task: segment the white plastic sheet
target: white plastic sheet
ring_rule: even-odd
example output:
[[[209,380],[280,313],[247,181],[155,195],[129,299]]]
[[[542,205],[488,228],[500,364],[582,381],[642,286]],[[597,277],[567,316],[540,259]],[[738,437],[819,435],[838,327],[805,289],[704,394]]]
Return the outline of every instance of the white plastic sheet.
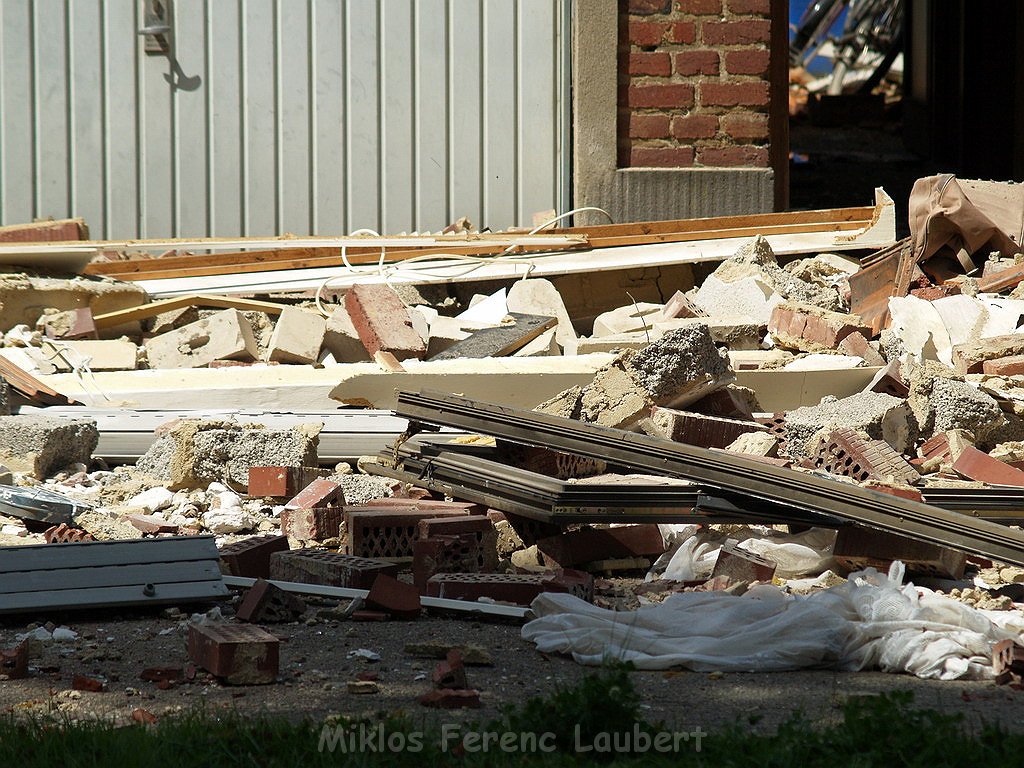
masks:
[[[523,626],[522,636],[543,652],[571,654],[578,663],[597,666],[610,657],[634,663],[640,669],[688,668],[697,671],[780,671],[819,667],[853,670],[874,668],[936,679],[980,679],[992,676],[990,644],[1006,637],[1018,637],[1019,625],[999,628],[983,613],[944,596],[903,584],[903,564],[895,562],[888,575],[870,569],[852,574],[846,583],[805,597],[788,595],[772,585],[759,585],[740,597],[722,592],[694,592],[674,594],[661,604],[642,607],[633,613],[601,609],[567,594],[541,594],[531,606],[537,618]]]

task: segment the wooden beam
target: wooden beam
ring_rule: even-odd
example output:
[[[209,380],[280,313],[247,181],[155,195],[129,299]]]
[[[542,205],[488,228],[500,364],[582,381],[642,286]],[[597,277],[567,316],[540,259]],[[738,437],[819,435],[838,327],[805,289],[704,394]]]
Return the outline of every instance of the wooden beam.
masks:
[[[191,306],[200,306],[230,308],[246,311],[258,311],[279,315],[287,305],[262,301],[211,295],[193,294],[158,301],[131,308],[94,316],[94,322],[97,329],[113,327],[155,316],[164,312]]]

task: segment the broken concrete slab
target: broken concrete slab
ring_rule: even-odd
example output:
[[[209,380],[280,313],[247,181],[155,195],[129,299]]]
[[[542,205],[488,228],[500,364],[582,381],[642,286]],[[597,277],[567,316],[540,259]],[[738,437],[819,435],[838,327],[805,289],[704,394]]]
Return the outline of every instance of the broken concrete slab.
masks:
[[[302,364],[317,364],[326,332],[326,321],[321,315],[294,307],[285,307],[278,317],[269,344],[267,359],[274,361]]]
[[[88,307],[94,316],[139,306],[147,301],[146,291],[135,284],[110,279],[81,276],[70,279],[28,276],[24,274],[13,273],[0,276],[0,329],[6,330],[20,324],[34,325],[46,309],[65,311]],[[100,335],[104,338],[116,338],[124,333],[139,332],[138,322],[117,328],[104,329]]]
[[[635,304],[629,304],[601,314],[594,321],[592,336],[599,337],[648,330],[652,329],[654,324],[660,317],[664,305],[643,302]]]
[[[552,328],[544,332],[513,353],[511,357],[536,357],[557,356],[562,354],[562,349],[557,340],[557,328]],[[573,355],[577,353],[574,347],[572,352],[567,353]]]
[[[834,430],[845,426],[867,434],[873,439],[884,440],[899,453],[907,453],[911,451],[917,436],[917,427],[912,410],[904,400],[884,394],[867,392],[840,399],[829,397],[823,399],[819,405],[802,407],[786,412],[787,447],[791,456],[804,458],[810,456],[815,446],[807,444],[818,431],[824,429]]]
[[[972,431],[977,442],[984,443],[1004,425],[1005,421],[1001,408],[995,399],[981,391],[940,363],[926,361],[921,364],[908,363],[903,371],[908,380],[909,388],[908,402],[913,411],[922,437],[928,438],[935,434],[954,429],[967,429]]]
[[[178,329],[150,339],[144,343],[150,368],[196,368],[205,366],[216,360],[255,360],[260,355],[250,322],[239,310],[227,309]]]
[[[321,423],[299,425],[288,430],[271,430],[259,425],[244,425],[227,421],[188,419],[171,423],[160,430],[158,438],[136,465],[143,472],[166,483],[170,489],[207,487],[211,482],[223,482],[234,488],[245,490],[248,486],[249,470],[253,467],[270,465],[274,463],[298,466],[316,466],[318,439]]]
[[[72,464],[91,464],[93,452],[98,444],[99,436],[95,421],[88,419],[67,419],[42,416],[0,416],[0,462],[12,471],[29,473],[40,481]]]
[[[693,303],[706,315],[724,314],[744,317],[761,325],[767,325],[774,307],[785,300],[768,283],[755,277],[747,277],[730,282],[725,282],[712,274],[706,278],[693,295]]]

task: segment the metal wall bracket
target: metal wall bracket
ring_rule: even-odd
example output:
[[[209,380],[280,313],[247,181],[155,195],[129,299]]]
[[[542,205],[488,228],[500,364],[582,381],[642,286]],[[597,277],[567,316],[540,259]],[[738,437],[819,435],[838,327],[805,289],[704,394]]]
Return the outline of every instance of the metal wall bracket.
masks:
[[[147,54],[160,55],[168,55],[170,51],[170,46],[172,31],[172,0],[142,0],[143,27],[138,30],[138,34],[145,37],[144,49]]]

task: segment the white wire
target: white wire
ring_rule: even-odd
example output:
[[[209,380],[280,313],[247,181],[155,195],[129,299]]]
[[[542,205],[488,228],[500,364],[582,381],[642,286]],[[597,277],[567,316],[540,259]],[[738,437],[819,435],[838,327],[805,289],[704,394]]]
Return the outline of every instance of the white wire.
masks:
[[[362,268],[352,265],[347,258],[346,248],[342,245],[341,256],[346,273],[326,277],[320,284],[315,294],[315,303],[318,310],[325,318],[331,315],[324,307],[322,301],[323,293],[331,282],[353,275],[376,274],[390,286],[392,278],[403,272],[430,277],[449,278],[464,277],[485,265],[495,263],[520,264],[527,267],[522,279],[527,279],[536,267],[534,260],[541,257],[558,255],[554,253],[533,254],[528,257],[510,258],[506,255],[521,246],[513,244],[496,256],[475,256],[464,254],[425,254],[386,265],[386,254],[383,246],[377,266],[368,265]],[[566,217],[587,211],[599,212],[613,222],[612,216],[606,210],[593,206],[583,206],[560,214],[533,228],[528,234],[535,234]],[[408,266],[422,261],[440,262],[436,268],[449,269],[442,264],[446,261],[466,262],[471,265],[456,273],[449,271],[442,273],[422,268],[408,269]],[[365,234],[380,236],[375,231],[367,229],[352,231],[351,236]]]

